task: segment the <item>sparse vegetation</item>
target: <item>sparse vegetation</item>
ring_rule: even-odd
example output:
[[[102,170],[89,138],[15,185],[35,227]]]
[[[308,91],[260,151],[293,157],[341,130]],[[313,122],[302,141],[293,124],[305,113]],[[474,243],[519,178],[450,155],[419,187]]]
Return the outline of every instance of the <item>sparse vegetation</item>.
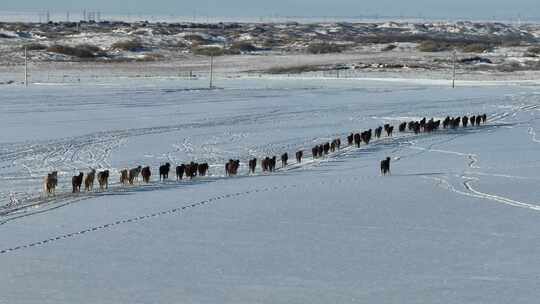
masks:
[[[37,43],[30,43],[25,45],[21,48],[24,49],[26,47],[28,51],[33,51],[46,50],[47,48],[47,46],[43,44]]]
[[[145,54],[141,57],[135,59],[137,60],[134,61],[141,62],[152,62],[161,60],[164,58],[163,55],[155,53],[147,53],[149,54]]]
[[[182,41],[171,41],[173,42],[168,41],[164,41],[158,46],[166,48],[182,49],[186,49],[189,48],[189,45]]]
[[[224,50],[222,48],[213,46],[210,46],[206,47],[197,47],[193,49],[192,50],[193,54],[197,55],[212,56],[220,56],[224,54]]]
[[[466,64],[481,63],[490,64],[494,63],[488,58],[485,58],[477,56],[473,57],[460,59],[459,62],[462,63]]]
[[[342,52],[345,48],[346,47],[332,43],[313,43],[308,46],[307,51],[308,53],[313,54],[321,54],[334,53],[338,53]]]
[[[111,48],[117,50],[127,51],[134,52],[142,51],[144,50],[144,46],[142,42],[138,39],[133,39],[131,40],[119,41],[111,45]]]
[[[481,43],[473,43],[471,44],[467,44],[462,47],[461,48],[462,51],[468,53],[482,53],[491,50],[492,48],[489,44]]]
[[[540,55],[540,46],[532,46],[527,49],[527,52],[532,54],[539,55]]]
[[[451,49],[451,45],[447,43],[429,40],[428,41],[424,41],[420,43],[417,47],[418,50],[422,52],[436,52],[447,51]]]
[[[492,49],[492,45],[488,43],[479,43],[481,42],[474,43],[470,43],[459,41],[454,42],[442,41],[426,40],[417,45],[417,50],[424,52],[433,52],[450,51],[456,49],[466,53],[482,53],[488,51]]]
[[[540,44],[534,33],[540,28],[522,29],[506,24],[479,23],[474,25],[475,29],[471,31],[470,24],[408,23],[398,26],[386,27],[368,23],[363,24],[343,23],[333,24],[331,31],[326,24],[302,24],[298,23],[276,24],[271,23],[251,24],[224,23],[220,24],[185,23],[164,23],[107,21],[98,23],[84,22],[58,22],[29,24],[19,23],[1,23],[2,34],[17,39],[13,52],[19,52],[25,44],[33,53],[33,60],[66,60],[63,56],[44,56],[38,52],[47,51],[74,57],[66,59],[71,60],[77,58],[90,59],[95,58],[106,62],[148,60],[162,60],[155,55],[145,56],[147,54],[159,54],[165,58],[180,56],[190,52],[197,55],[229,55],[249,53],[265,50],[271,55],[292,53],[297,54],[301,53],[316,54],[339,53],[352,48],[368,48],[391,54],[403,48],[409,50],[412,45],[416,45],[416,50],[423,52],[440,52],[456,50],[468,54],[461,57],[487,56],[482,54],[497,47],[506,46],[521,46],[517,48],[510,47],[512,53],[518,52],[530,61],[540,57]],[[93,45],[81,45],[73,46],[74,36],[81,33],[98,39],[96,44],[112,40],[113,44],[104,51]],[[502,53],[488,55],[497,62]],[[118,40],[116,33],[125,33],[125,38]],[[449,57],[444,53],[429,57]],[[137,56],[123,52],[140,52]],[[415,65],[412,59],[406,66]],[[446,67],[446,62],[441,68]]]
[[[230,48],[230,50],[242,52],[253,52],[258,50],[252,43],[245,41],[240,41],[242,42],[237,42],[232,44]]]
[[[397,46],[393,44],[390,44],[381,49],[381,51],[385,52],[395,50],[393,49],[397,48]]]
[[[272,39],[267,39],[263,41],[263,47],[266,48],[271,49],[279,45],[279,41]]]
[[[77,57],[83,59],[90,59],[103,56],[107,55],[99,48],[99,47],[87,44],[84,44],[75,46],[57,45],[59,44],[48,47],[47,50],[49,52],[56,53],[71,56]]]
[[[297,74],[316,71],[320,71],[321,70],[321,66],[317,65],[299,65],[301,66],[280,67],[275,67],[267,70],[266,72],[270,74]]]

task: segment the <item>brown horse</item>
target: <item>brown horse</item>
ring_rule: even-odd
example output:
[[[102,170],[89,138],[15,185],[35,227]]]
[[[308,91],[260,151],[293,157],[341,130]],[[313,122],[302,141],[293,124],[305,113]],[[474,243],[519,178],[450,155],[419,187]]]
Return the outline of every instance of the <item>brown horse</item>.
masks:
[[[270,158],[269,163],[269,170],[270,172],[274,172],[276,167],[276,156],[272,156],[274,157]]]
[[[73,176],[72,179],[72,185],[73,189],[72,191],[73,193],[80,192],[80,189],[83,182],[83,175],[85,175],[81,172],[79,172],[79,175]]]
[[[175,172],[176,170],[176,176],[177,180],[182,180],[182,178],[184,174],[186,166],[184,164],[180,164],[182,165],[177,166]]]
[[[296,155],[295,153],[297,163],[301,163],[302,162],[303,152],[302,150],[298,151],[297,150]]]
[[[129,170],[129,174],[128,178],[129,184],[134,184],[135,181],[139,182],[138,181],[138,179],[141,172],[142,168],[143,167],[139,166],[135,168]]]
[[[104,170],[106,171],[99,172],[97,176],[98,182],[101,190],[108,189],[108,182],[109,174],[109,170]]]
[[[55,190],[58,183],[58,175],[57,171],[53,171],[52,173],[48,173],[43,182],[44,192],[48,195],[52,194],[53,195],[55,194]]]
[[[379,138],[381,137],[382,129],[384,129],[380,126],[376,128],[375,131],[375,137]]]
[[[353,144],[354,136],[354,135],[352,132],[351,134],[347,136],[348,144],[349,146]]]
[[[365,131],[361,133],[361,137],[362,141],[363,141],[368,145],[371,139],[372,135],[372,130],[370,129],[367,131]]]
[[[141,177],[142,175],[143,182],[148,183],[150,182],[151,172],[151,170],[149,166],[145,166],[147,167],[142,168],[141,173]]]
[[[282,167],[286,167],[287,166],[288,158],[288,153],[285,153],[281,155],[281,157]]]
[[[392,136],[392,135],[394,128],[394,127],[388,124],[386,124],[385,123],[384,128],[386,132],[388,137]]]
[[[257,158],[252,158],[254,159],[249,160],[248,167],[249,165],[249,172],[253,174],[254,174],[256,169],[257,163]]]
[[[323,151],[326,156],[329,152],[330,148],[330,143],[326,142],[323,146]]]
[[[226,163],[225,167],[225,171],[226,175],[231,176],[232,176],[236,175],[239,167],[240,162],[241,161],[237,160],[230,159],[229,162]]]
[[[419,122],[421,128],[424,129],[426,124],[426,118],[424,118],[426,117],[422,118]]]
[[[189,164],[185,165],[185,172],[187,178],[188,176],[191,180],[192,179],[197,176],[198,163],[192,162]]]
[[[265,172],[269,170],[270,157],[269,159],[269,157],[265,157],[261,162],[262,171]]]
[[[360,147],[361,139],[361,135],[359,133],[355,133],[354,136],[354,140],[355,144],[357,147],[358,148]]]
[[[312,148],[312,154],[314,159],[318,158],[318,146],[316,146]]]
[[[85,186],[85,191],[91,191],[93,187],[95,176],[96,170],[94,169],[92,169],[86,176],[84,180]]]
[[[199,176],[206,176],[207,172],[209,168],[209,167],[208,163],[200,163],[202,164],[198,164],[198,170]]]
[[[161,165],[159,168],[160,182],[163,178],[163,180],[168,179],[168,176],[170,169],[171,166],[169,162],[168,161],[165,165]]]
[[[129,182],[129,174],[128,169],[124,169],[120,171],[120,183],[124,185],[127,185]]]
[[[406,122],[402,122],[399,126],[399,132],[405,132],[407,124]]]

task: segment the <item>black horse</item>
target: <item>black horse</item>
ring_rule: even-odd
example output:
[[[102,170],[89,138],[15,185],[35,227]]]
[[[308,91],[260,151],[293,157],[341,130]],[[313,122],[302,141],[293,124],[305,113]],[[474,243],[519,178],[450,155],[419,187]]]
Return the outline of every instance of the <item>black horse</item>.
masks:
[[[165,165],[161,165],[159,168],[160,182],[163,178],[163,180],[168,179],[168,175],[170,170],[170,163],[167,162]]]
[[[380,164],[381,174],[384,175],[390,174],[390,157],[387,157],[387,158],[381,161]]]

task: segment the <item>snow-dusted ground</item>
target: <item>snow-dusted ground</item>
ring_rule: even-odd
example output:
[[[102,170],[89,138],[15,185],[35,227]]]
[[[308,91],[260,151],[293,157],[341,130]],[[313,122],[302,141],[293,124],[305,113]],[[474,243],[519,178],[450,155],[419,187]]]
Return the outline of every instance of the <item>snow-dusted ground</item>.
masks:
[[[423,82],[389,82],[362,80],[258,79],[220,80],[218,90],[205,90],[205,81],[152,80],[144,79],[107,84],[9,86],[2,89],[0,149],[1,194],[0,241],[0,303],[397,303],[532,303],[539,296],[538,287],[540,226],[539,153],[539,88],[517,84],[481,86],[473,83],[453,89]],[[490,118],[485,126],[417,135],[402,132],[358,149],[348,147],[324,159],[313,162],[309,152],[313,145],[355,131],[404,120],[486,112]],[[154,179],[150,185],[125,188],[117,185],[118,169],[140,165],[157,166],[167,161],[175,163],[192,161],[210,162],[210,177],[192,181],[160,183]],[[91,167],[112,169],[110,192],[69,195],[71,175]],[[273,174],[246,175],[246,159],[289,152],[292,157],[297,149],[306,149],[307,157],[303,165],[293,164]],[[45,202],[39,198],[43,174],[58,168],[61,182],[58,197]],[[240,177],[223,178],[223,162],[232,157],[242,159]],[[392,156],[392,176],[380,177],[378,170],[379,160]]]

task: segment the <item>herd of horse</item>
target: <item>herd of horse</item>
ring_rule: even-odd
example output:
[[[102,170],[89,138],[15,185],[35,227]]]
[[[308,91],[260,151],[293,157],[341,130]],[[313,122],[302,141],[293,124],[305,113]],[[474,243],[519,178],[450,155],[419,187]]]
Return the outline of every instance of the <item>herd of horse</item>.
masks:
[[[441,126],[445,129],[455,129],[459,127],[477,126],[486,122],[487,118],[486,114],[481,115],[452,117],[448,116],[441,121],[433,118],[429,120],[423,119],[417,121],[401,122],[398,127],[399,132],[411,131],[417,134],[421,132],[429,133],[438,130]],[[84,181],[84,191],[93,191],[94,182],[97,178],[101,192],[108,189],[110,170],[99,171],[96,176],[96,170],[93,169],[85,175],[82,171],[77,175],[72,177],[72,193],[80,192]],[[362,143],[369,145],[373,135],[377,138],[381,138],[383,130],[388,138],[393,135],[394,126],[387,124],[359,133],[350,133],[347,137],[348,146],[360,147]],[[124,169],[120,171],[120,184],[125,185],[132,185],[139,182],[141,176],[144,183],[149,183],[152,174],[150,166],[143,167],[139,166],[131,169]],[[208,163],[192,163],[177,165],[175,171],[177,181],[184,178],[192,179],[198,176],[206,176],[209,168]],[[315,145],[312,149],[312,158],[317,159],[341,149],[341,139],[336,137],[333,141]],[[54,195],[58,182],[58,172],[54,171],[46,175],[43,184],[46,195]],[[225,165],[225,176],[237,176],[241,160],[230,159]],[[261,159],[261,172],[275,172],[277,159],[273,156]],[[166,180],[171,169],[171,164],[167,162],[159,167],[159,181]],[[390,174],[390,156],[380,162],[381,175]],[[255,173],[258,161],[256,157],[248,161],[249,174]],[[288,165],[288,153],[283,153],[281,157],[281,163],[282,169]],[[300,164],[304,155],[303,149],[295,152],[296,162]]]

